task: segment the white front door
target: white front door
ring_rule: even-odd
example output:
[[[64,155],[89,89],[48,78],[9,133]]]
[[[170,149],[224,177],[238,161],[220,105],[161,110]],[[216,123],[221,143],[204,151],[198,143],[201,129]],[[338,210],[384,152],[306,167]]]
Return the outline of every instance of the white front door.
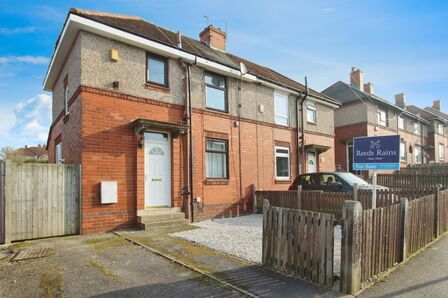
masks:
[[[145,147],[144,145],[145,157],[145,207],[163,206],[167,206],[171,207],[171,165],[170,142],[169,134],[161,132],[148,132],[144,134]]]
[[[316,162],[316,153],[314,152],[308,152],[307,155],[308,173],[313,173],[317,171]]]

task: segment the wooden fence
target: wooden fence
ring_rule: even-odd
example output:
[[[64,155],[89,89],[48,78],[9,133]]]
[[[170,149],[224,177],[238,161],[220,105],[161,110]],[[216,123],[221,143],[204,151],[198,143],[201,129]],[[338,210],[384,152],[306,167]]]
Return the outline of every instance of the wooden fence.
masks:
[[[413,173],[409,174],[401,174],[403,173],[395,174],[377,174],[377,184],[384,186],[391,188],[400,189],[413,188],[411,189],[426,188],[433,188],[440,184],[444,188],[448,188],[448,172],[442,174],[417,174]]]
[[[440,219],[436,228],[438,231],[438,235],[442,234],[448,231],[448,190],[443,190],[445,191],[440,191],[439,196],[438,214],[438,218]]]
[[[263,200],[268,200],[272,206],[304,210],[332,214],[339,220],[342,216],[342,211],[345,200],[356,200],[361,202],[363,209],[372,209],[372,194],[371,190],[359,190],[356,194],[345,192],[302,191],[266,191],[256,190],[255,195],[254,213],[261,213]],[[435,189],[428,189],[422,188],[420,189],[406,189],[402,190],[386,189],[377,190],[377,207],[387,207],[395,204],[399,204],[400,198],[405,197],[411,200],[434,193]]]
[[[5,174],[5,216],[6,242],[55,236],[75,234],[79,233],[80,195],[80,167],[68,165],[40,164],[32,164],[7,162]]]
[[[401,212],[400,205],[398,204],[389,207],[365,210],[363,210],[362,219],[361,276],[361,282],[365,282],[376,275],[385,271],[401,261]]]
[[[409,206],[407,212],[407,217],[404,224],[405,226],[407,236],[405,240],[407,249],[406,250],[408,255],[412,254],[433,240],[435,233],[435,204],[434,195],[429,195],[415,200],[409,201]]]
[[[263,206],[263,233],[262,260],[264,265],[297,277],[305,279],[325,287],[331,287],[333,283],[334,232],[334,216],[330,214],[326,214],[271,206],[266,199]]]
[[[407,174],[414,174],[435,175],[443,175],[448,173],[448,164],[444,163],[437,163],[439,164],[434,164],[416,165],[409,167],[403,168],[398,172],[396,173]]]

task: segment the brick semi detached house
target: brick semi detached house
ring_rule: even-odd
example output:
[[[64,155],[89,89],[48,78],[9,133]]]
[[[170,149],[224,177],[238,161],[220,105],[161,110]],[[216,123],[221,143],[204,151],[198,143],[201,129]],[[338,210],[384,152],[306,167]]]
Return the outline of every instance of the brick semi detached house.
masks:
[[[72,9],[68,15],[54,51],[43,87],[53,93],[53,119],[47,144],[50,162],[82,165],[81,233],[94,233],[135,226],[152,214],[178,215],[196,221],[214,217],[235,216],[252,211],[252,189],[286,189],[302,165],[302,155],[305,165],[304,171],[334,170],[334,110],[340,106],[338,101],[310,89],[307,94],[304,86],[272,70],[226,52],[226,33],[210,25],[200,33],[199,41],[168,30],[136,17]],[[301,141],[300,114],[305,114],[303,147]]]

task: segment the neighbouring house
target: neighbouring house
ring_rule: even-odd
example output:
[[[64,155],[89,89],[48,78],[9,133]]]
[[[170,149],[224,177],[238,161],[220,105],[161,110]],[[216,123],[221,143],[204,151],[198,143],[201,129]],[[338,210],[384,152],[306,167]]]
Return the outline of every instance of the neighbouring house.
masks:
[[[350,83],[339,81],[325,89],[322,93],[340,101],[343,105],[335,113],[335,153],[336,167],[343,171],[352,171],[353,157],[353,138],[363,136],[378,136],[399,134],[401,138],[400,151],[400,158],[402,167],[426,162],[428,149],[428,121],[422,117],[405,108],[405,98],[403,93],[395,95],[395,104],[374,94],[374,87],[372,83],[364,83],[364,73],[359,69],[353,67],[350,76]],[[370,177],[372,171],[361,171],[363,176]]]
[[[304,163],[306,171],[334,171],[334,111],[341,103],[310,88],[307,94],[305,86],[273,70],[226,52],[226,32],[212,26],[206,27],[200,34],[200,40],[196,40],[153,24],[137,17],[71,9],[57,42],[44,83],[44,89],[53,92],[53,119],[47,144],[50,161],[82,165],[81,233],[102,232],[118,228],[136,226],[151,207],[170,207],[194,221],[215,217],[234,216],[252,211],[252,189],[286,189]],[[304,129],[300,129],[302,111],[305,116]]]
[[[18,148],[11,152],[11,156],[14,160],[27,161],[31,161],[46,162],[48,161],[48,157],[47,150],[44,145],[30,146],[25,145],[23,148]]]
[[[415,114],[418,114],[429,122],[428,141],[428,147],[429,163],[443,163],[447,162],[448,131],[448,115],[440,111],[440,100],[434,100],[432,107],[427,107],[423,109],[419,108],[415,106],[408,106],[405,108]]]

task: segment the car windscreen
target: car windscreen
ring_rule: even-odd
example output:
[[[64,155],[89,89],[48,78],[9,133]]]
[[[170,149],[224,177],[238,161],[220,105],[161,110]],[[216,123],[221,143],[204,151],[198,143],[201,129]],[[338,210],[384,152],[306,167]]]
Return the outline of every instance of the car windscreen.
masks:
[[[355,175],[351,173],[338,173],[337,175],[351,186],[352,186],[356,183],[359,185],[370,185],[366,181]]]

